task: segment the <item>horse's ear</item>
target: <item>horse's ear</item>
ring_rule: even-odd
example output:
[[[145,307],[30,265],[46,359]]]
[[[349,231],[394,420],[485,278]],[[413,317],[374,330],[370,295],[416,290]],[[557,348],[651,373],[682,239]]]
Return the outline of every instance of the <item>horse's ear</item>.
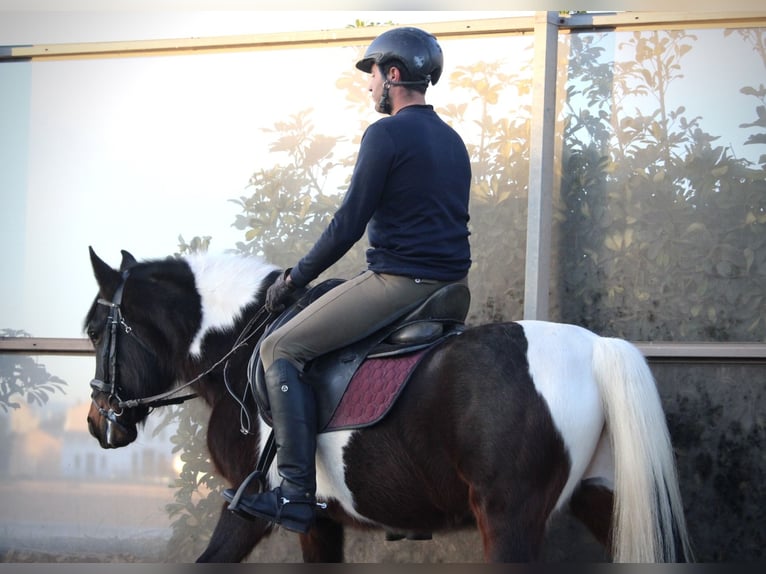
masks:
[[[137,264],[137,260],[135,258],[132,254],[125,250],[121,250],[122,257],[122,261],[120,267],[120,271],[123,271]]]
[[[101,296],[107,298],[111,298],[112,294],[116,291],[117,287],[122,279],[120,272],[112,268],[97,256],[93,248],[89,246],[90,259],[96,280],[99,286]]]

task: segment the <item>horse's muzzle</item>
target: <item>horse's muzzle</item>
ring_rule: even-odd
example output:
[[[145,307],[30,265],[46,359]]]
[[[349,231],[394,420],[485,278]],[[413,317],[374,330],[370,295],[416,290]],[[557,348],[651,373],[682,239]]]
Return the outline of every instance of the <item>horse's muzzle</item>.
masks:
[[[118,415],[110,408],[100,406],[94,399],[87,417],[88,428],[91,435],[98,440],[101,447],[105,449],[112,449],[126,446],[133,442],[137,437],[137,429],[126,425],[119,421]]]

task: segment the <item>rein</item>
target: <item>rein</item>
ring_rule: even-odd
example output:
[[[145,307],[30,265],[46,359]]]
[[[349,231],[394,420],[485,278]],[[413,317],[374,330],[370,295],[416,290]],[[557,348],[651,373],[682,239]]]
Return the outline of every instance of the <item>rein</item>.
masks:
[[[228,361],[230,357],[250,340],[268,320],[270,314],[263,308],[248,322],[230,350],[209,368],[192,379],[168,391],[147,397],[125,400],[119,397],[119,373],[117,355],[118,326],[122,328],[126,334],[133,337],[147,352],[156,357],[156,353],[141,339],[127,323],[122,314],[121,308],[124,286],[130,274],[128,270],[123,270],[122,279],[111,301],[99,298],[96,303],[109,307],[110,311],[106,321],[108,328],[108,338],[103,350],[104,380],[94,379],[89,383],[94,393],[99,392],[109,395],[109,409],[104,409],[95,403],[95,396],[92,397],[99,413],[107,419],[107,437],[111,437],[111,424],[122,426],[118,419],[123,413],[124,409],[145,406],[152,408],[174,404],[180,404],[190,399],[198,397],[198,393],[192,393],[178,397],[170,398],[178,393],[196,383]],[[254,324],[264,316],[260,324],[253,328]]]
[[[194,393],[173,399],[167,399],[184,389],[198,382],[211,373],[228,360],[231,356],[248,342],[258,331],[262,327],[266,320],[265,320],[254,329],[252,327],[258,319],[266,313],[268,318],[268,313],[262,308],[248,323],[231,349],[209,368],[192,379],[166,392],[144,398],[134,399],[118,402],[119,407],[133,408],[142,405],[146,405],[150,407],[163,406],[171,404],[179,404],[192,398],[196,398],[198,394]],[[253,330],[248,333],[251,328]]]

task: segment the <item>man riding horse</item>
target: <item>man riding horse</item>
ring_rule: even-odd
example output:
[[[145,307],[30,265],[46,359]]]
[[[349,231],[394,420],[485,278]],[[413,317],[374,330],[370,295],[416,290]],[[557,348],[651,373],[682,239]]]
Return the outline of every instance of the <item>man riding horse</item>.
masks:
[[[368,127],[362,138],[351,182],[340,208],[311,250],[293,266],[280,275],[267,291],[266,309],[274,314],[284,309],[296,293],[338,260],[367,232],[370,247],[367,252],[367,270],[324,294],[262,340],[259,350],[263,365],[277,451],[277,468],[282,481],[275,490],[242,496],[229,509],[243,516],[262,518],[294,531],[306,533],[314,522],[316,502],[315,458],[317,423],[314,389],[302,380],[301,373],[309,361],[369,335],[416,306],[445,284],[465,282],[471,262],[468,231],[471,172],[469,155],[462,139],[425,101],[427,85],[437,83],[443,71],[443,53],[435,37],[419,28],[405,27],[386,31],[373,41],[355,67],[370,75],[368,87],[378,112],[388,115]],[[224,497],[231,502],[235,500],[236,489],[225,490]]]

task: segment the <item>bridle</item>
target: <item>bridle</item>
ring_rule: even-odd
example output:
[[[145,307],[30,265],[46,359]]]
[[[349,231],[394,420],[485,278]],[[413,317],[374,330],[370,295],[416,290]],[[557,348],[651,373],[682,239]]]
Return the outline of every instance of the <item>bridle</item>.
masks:
[[[93,390],[91,398],[100,415],[107,420],[106,436],[107,444],[112,445],[113,429],[114,425],[127,432],[126,428],[119,420],[126,408],[133,408],[143,404],[151,408],[167,404],[179,403],[197,396],[193,394],[167,401],[158,395],[144,399],[123,400],[120,395],[119,366],[117,345],[120,329],[127,335],[132,337],[143,348],[156,358],[154,351],[139,337],[125,320],[122,314],[121,307],[125,284],[130,274],[129,270],[123,270],[121,274],[121,281],[116,290],[111,301],[101,298],[97,299],[98,304],[109,307],[109,313],[106,319],[106,340],[102,350],[102,379],[96,378],[90,381],[90,386]],[[107,395],[107,401],[108,409],[101,406],[95,401],[98,394]],[[165,395],[175,394],[177,390],[173,389],[172,393],[165,393]]]
[[[92,389],[91,398],[100,415],[106,419],[106,438],[108,446],[112,446],[114,424],[126,433],[126,428],[119,419],[127,409],[145,406],[151,409],[157,407],[178,404],[197,397],[197,392],[175,397],[174,395],[196,383],[216,369],[225,362],[256,333],[268,319],[268,313],[264,308],[251,319],[231,349],[220,359],[209,368],[192,379],[165,392],[142,398],[123,400],[120,396],[119,373],[119,365],[117,353],[117,342],[121,327],[125,334],[132,337],[145,350],[156,358],[154,350],[141,339],[124,319],[121,308],[125,284],[130,274],[129,268],[121,272],[121,281],[114,294],[111,301],[101,298],[96,299],[98,304],[109,307],[109,313],[106,319],[106,333],[107,339],[102,350],[102,379],[95,378],[89,383]],[[97,394],[107,395],[108,409],[99,405],[96,401]],[[254,324],[265,313],[266,317],[260,326],[246,334]]]

